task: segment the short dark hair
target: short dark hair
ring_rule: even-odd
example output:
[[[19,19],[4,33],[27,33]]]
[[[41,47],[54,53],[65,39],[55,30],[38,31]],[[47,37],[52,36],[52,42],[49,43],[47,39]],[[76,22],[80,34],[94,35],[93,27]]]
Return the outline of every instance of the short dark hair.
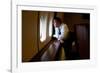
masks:
[[[56,20],[60,22],[61,23],[62,23],[61,18],[57,17],[54,17],[54,20]]]

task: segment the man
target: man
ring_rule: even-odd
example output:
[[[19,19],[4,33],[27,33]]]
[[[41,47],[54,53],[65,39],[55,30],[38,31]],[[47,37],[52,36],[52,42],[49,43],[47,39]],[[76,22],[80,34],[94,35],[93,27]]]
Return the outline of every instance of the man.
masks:
[[[69,55],[70,51],[69,53],[70,48],[69,45],[70,47],[69,43],[71,42],[68,41],[69,35],[69,30],[67,25],[63,23],[62,22],[60,18],[59,17],[55,17],[53,21],[54,28],[55,30],[55,34],[52,36],[55,37],[58,41],[56,42],[60,43],[59,49],[61,50],[61,47],[63,47],[65,52],[66,59],[68,59],[68,58],[70,54]]]

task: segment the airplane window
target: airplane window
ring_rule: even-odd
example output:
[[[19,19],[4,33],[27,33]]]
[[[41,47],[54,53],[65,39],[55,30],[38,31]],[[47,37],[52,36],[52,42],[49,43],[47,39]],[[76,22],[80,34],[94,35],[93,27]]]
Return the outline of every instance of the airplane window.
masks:
[[[42,16],[41,14],[40,19],[40,41],[42,42],[46,40],[46,33],[47,21],[47,16],[45,15]]]
[[[53,17],[50,18],[49,27],[49,36],[52,36],[52,23]]]

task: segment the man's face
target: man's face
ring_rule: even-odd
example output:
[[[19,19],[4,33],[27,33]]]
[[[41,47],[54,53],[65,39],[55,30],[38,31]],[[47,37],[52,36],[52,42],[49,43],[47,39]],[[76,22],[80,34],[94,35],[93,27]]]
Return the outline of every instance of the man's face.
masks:
[[[59,27],[60,26],[60,22],[59,21],[54,19],[53,23],[54,27]]]

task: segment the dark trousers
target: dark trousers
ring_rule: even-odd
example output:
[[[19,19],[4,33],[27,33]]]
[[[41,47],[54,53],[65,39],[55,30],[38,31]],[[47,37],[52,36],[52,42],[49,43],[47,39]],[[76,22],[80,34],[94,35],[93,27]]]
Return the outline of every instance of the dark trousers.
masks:
[[[56,56],[56,60],[61,60],[59,58],[61,54],[62,47],[63,47],[65,55],[65,59],[67,60],[71,58],[71,42],[69,40],[65,40],[67,41],[64,41],[64,43],[60,43],[59,46],[59,48]]]
[[[65,55],[66,59],[65,57],[66,60],[71,59],[71,55],[72,45],[73,38],[72,40],[70,33],[68,33],[68,38],[67,36],[66,40],[64,40],[63,39],[64,43],[60,43],[59,48],[57,55],[57,59],[59,59],[59,55],[61,55],[61,53],[62,47],[63,47]]]
[[[70,41],[69,40],[65,40],[64,43],[61,43],[61,47],[65,48],[64,49],[65,56],[66,58],[64,59],[70,59],[71,57],[71,51],[72,45]]]

